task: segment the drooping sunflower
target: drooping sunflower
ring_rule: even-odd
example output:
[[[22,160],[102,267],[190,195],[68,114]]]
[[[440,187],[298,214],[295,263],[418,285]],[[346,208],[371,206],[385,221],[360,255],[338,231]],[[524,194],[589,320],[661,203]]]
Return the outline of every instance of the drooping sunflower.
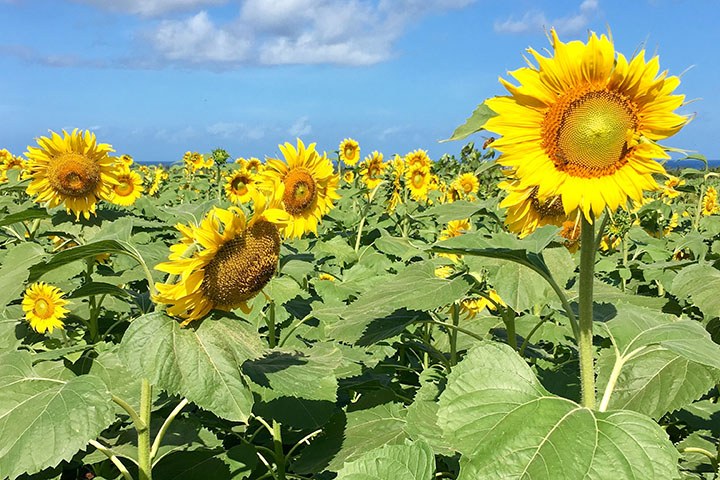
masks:
[[[566,214],[562,196],[553,196],[543,199],[538,196],[538,186],[524,187],[516,180],[510,180],[499,183],[499,187],[508,192],[508,196],[500,203],[500,208],[507,208],[505,223],[510,231],[517,234],[522,238],[528,235],[540,227],[546,225],[562,226],[564,222],[574,220],[573,214]]]
[[[501,298],[494,289],[487,290],[487,297],[483,296],[464,299],[460,305],[460,314],[464,316],[465,320],[468,320],[475,317],[485,309],[492,312],[496,311],[498,306],[506,306],[505,302]]]
[[[465,198],[472,198],[476,195],[479,190],[480,185],[477,176],[472,173],[464,173],[459,176],[452,182],[454,189],[461,193]]]
[[[274,205],[267,205],[264,195],[258,195],[253,199],[255,212],[248,222],[243,212],[234,206],[228,209],[215,208],[206,215],[199,225],[175,225],[183,236],[179,243],[171,246],[168,261],[158,264],[155,268],[172,276],[165,282],[156,285],[158,293],[154,299],[157,303],[168,304],[168,313],[184,319],[181,325],[186,325],[205,316],[213,309],[228,311],[237,308],[249,313],[248,301],[257,295],[273,276],[277,268],[281,241],[278,228],[290,221],[288,214]]]
[[[115,159],[108,154],[114,150],[109,144],[97,144],[95,134],[88,131],[80,132],[76,129],[69,135],[64,129],[61,135],[51,131],[51,137],[40,137],[37,141],[40,147],[27,147],[28,170],[31,180],[26,192],[35,197],[34,202],[46,204],[50,208],[63,204],[68,212],[72,211],[78,220],[81,214],[87,219],[96,212],[97,200],[108,200],[112,194],[112,187],[118,183],[115,172]]]
[[[340,143],[339,148],[339,156],[340,160],[347,165],[351,166],[357,164],[360,158],[360,148],[358,142],[350,138],[346,138]]]
[[[417,165],[413,167],[409,166],[405,172],[405,183],[410,192],[412,198],[416,200],[416,201],[427,200],[431,181],[432,179],[429,168],[421,165]]]
[[[283,228],[284,238],[298,238],[309,231],[317,234],[317,227],[321,218],[334,207],[333,200],[339,198],[336,192],[340,177],[333,172],[333,165],[325,154],[321,155],[315,150],[315,142],[307,146],[298,138],[296,147],[287,142],[279,147],[285,161],[273,158],[267,159],[259,184],[260,189],[273,196],[291,216],[291,222]]]
[[[515,169],[522,188],[537,187],[538,198],[561,196],[566,215],[579,208],[590,223],[607,207],[612,211],[626,206],[628,199],[640,201],[644,190],[658,189],[653,173],[664,174],[666,169],[654,159],[669,159],[664,148],[655,143],[674,134],[687,122],[687,118],[673,112],[683,104],[684,95],[671,95],[681,80],[660,72],[657,56],[646,62],[644,50],[628,62],[625,56],[615,52],[611,39],[591,33],[587,44],[577,41],[562,43],[553,29],[550,33],[554,55],[546,58],[532,48],[527,50],[538,64],[510,72],[520,85],[499,79],[511,95],[492,98],[485,102],[497,115],[486,121],[485,128],[502,135],[492,146],[503,153],[498,159],[499,164]]]
[[[226,181],[225,188],[226,194],[231,202],[237,204],[247,203],[257,194],[256,177],[249,171],[244,168],[242,168],[224,177]]]
[[[701,214],[704,216],[708,216],[713,214],[720,213],[720,205],[718,202],[718,197],[717,190],[713,186],[707,187],[707,189],[703,197]]]
[[[382,177],[387,165],[383,160],[383,154],[377,151],[373,151],[371,155],[367,156],[365,160],[362,162],[360,172],[361,179],[368,189],[372,190],[378,186],[382,182],[383,178]]]
[[[666,180],[665,179],[662,195],[670,199],[677,197],[681,193],[675,189],[676,187],[684,185],[686,182],[678,177],[671,175],[670,174]]]
[[[137,172],[133,171],[127,166],[123,165],[117,171],[117,184],[112,186],[112,192],[109,201],[117,205],[126,206],[132,205],[136,200],[142,196],[143,191],[142,178]]]
[[[69,301],[62,299],[62,292],[59,288],[49,285],[44,282],[39,282],[31,285],[25,291],[22,302],[22,308],[25,313],[25,317],[35,331],[43,333],[47,330],[50,334],[56,328],[62,329],[64,327],[63,320],[68,312],[65,307]]]

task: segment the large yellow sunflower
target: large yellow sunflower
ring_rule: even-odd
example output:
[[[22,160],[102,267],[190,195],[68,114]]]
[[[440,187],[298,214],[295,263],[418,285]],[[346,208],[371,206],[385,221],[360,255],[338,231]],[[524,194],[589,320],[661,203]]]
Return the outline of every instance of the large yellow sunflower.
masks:
[[[99,199],[108,200],[112,194],[112,187],[118,183],[115,171],[115,159],[107,155],[114,150],[109,144],[97,144],[95,135],[88,131],[80,132],[76,129],[70,134],[63,130],[63,136],[51,131],[51,137],[41,137],[37,140],[40,147],[28,147],[27,158],[31,181],[27,188],[27,193],[34,196],[34,202],[46,204],[50,208],[63,204],[68,212],[72,211],[78,220],[81,214],[87,219],[96,212],[96,204]]]
[[[277,268],[281,241],[278,228],[290,220],[288,214],[274,205],[267,205],[264,196],[258,194],[254,199],[254,214],[248,222],[242,211],[234,206],[228,209],[215,208],[206,215],[199,225],[175,225],[182,235],[180,243],[171,246],[168,261],[157,265],[155,269],[171,274],[167,282],[156,285],[158,293],[154,299],[157,303],[169,304],[168,313],[184,319],[182,326],[203,317],[213,309],[228,311],[240,307],[246,314],[250,310],[246,302],[258,294],[274,275]]]
[[[131,206],[136,200],[142,196],[143,191],[142,178],[137,172],[133,171],[126,164],[117,169],[117,184],[112,186],[112,193],[110,198],[110,202],[122,206]]]
[[[382,177],[387,165],[383,160],[383,154],[377,151],[373,151],[371,155],[367,156],[361,165],[360,174],[363,183],[371,190],[378,186],[382,182],[383,178]]]
[[[522,187],[537,187],[537,197],[561,196],[566,214],[579,208],[590,222],[607,207],[611,210],[626,206],[628,199],[639,201],[645,191],[659,188],[652,173],[665,174],[664,167],[654,159],[669,159],[664,148],[655,142],[675,134],[688,120],[673,111],[683,104],[684,96],[671,94],[680,83],[679,78],[659,72],[659,62],[657,56],[646,62],[644,50],[629,61],[621,54],[616,54],[611,39],[591,33],[587,44],[577,41],[562,43],[553,29],[550,38],[555,56],[545,57],[533,49],[527,50],[538,64],[509,72],[520,84],[516,86],[503,79],[499,79],[511,95],[489,99],[485,102],[497,115],[486,122],[485,128],[502,135],[492,146],[502,152],[498,162],[515,170]]]
[[[249,171],[244,168],[242,168],[224,177],[226,181],[225,187],[225,191],[230,201],[236,204],[246,203],[250,201],[257,192],[256,181],[256,177]]]
[[[333,173],[333,165],[325,154],[321,155],[315,150],[315,142],[307,146],[298,138],[297,148],[288,142],[279,146],[285,161],[272,158],[267,159],[265,168],[262,173],[259,187],[279,201],[292,220],[283,230],[283,235],[287,238],[298,238],[309,231],[317,234],[317,226],[321,218],[333,208],[333,200],[339,198],[336,192],[340,177]]]
[[[405,180],[406,186],[409,190],[412,198],[418,201],[423,200],[427,200],[432,177],[428,167],[417,164],[414,166],[407,165],[409,166],[405,172]]]
[[[339,156],[340,160],[347,165],[356,165],[360,158],[360,148],[358,142],[350,138],[346,138],[340,143],[339,148]]]
[[[42,333],[46,331],[52,333],[53,329],[57,328],[62,329],[64,326],[62,320],[69,311],[64,308],[69,302],[61,298],[62,294],[59,288],[47,284],[43,282],[39,282],[31,285],[25,291],[22,302],[22,308],[25,313],[25,317],[35,331]]]

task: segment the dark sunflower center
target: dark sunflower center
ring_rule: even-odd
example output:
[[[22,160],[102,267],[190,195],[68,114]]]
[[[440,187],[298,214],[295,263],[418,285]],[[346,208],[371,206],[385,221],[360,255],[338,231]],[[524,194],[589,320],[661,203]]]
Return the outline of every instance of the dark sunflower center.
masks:
[[[46,318],[50,316],[51,310],[51,306],[47,300],[41,298],[41,299],[36,300],[34,307],[34,311],[36,315],[42,318]]]
[[[302,214],[313,208],[313,205],[317,198],[318,193],[316,183],[310,173],[304,169],[294,169],[287,174],[284,180],[285,189],[283,197],[283,201],[286,211],[293,215],[297,215]]]
[[[629,136],[637,127],[636,107],[621,95],[607,90],[572,93],[548,110],[543,126],[543,145],[557,168],[573,176],[588,178],[595,178],[612,174],[626,163],[630,149],[627,143]]]
[[[245,194],[248,190],[247,186],[248,180],[246,177],[241,176],[237,176],[232,180],[231,184],[231,188],[236,192],[241,195]]]
[[[264,220],[260,220],[247,229],[243,235],[227,242],[218,250],[214,257],[205,268],[202,286],[205,294],[216,306],[227,308],[234,308],[255,296],[269,281],[275,273],[278,262],[280,246],[280,239],[278,231],[274,224]]]
[[[355,149],[351,146],[346,146],[344,150],[344,155],[346,159],[350,159],[354,157],[354,155]]]
[[[543,217],[548,217],[565,215],[565,212],[562,201],[561,196],[557,196],[551,197],[543,201],[540,201],[537,196],[538,187],[535,187],[530,195],[530,201],[533,208],[537,213]]]
[[[80,198],[94,192],[97,186],[100,182],[100,169],[97,164],[83,155],[72,153],[66,153],[54,158],[50,163],[47,171],[48,181],[54,190],[66,196]]]

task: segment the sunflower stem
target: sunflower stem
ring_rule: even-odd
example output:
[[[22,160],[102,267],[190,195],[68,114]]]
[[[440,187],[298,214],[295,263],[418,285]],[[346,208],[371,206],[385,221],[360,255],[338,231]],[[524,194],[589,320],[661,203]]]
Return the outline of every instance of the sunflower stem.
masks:
[[[88,327],[91,340],[95,344],[98,340],[99,331],[98,324],[99,308],[97,307],[95,295],[90,295],[88,298],[88,302],[90,314],[88,323]],[[85,284],[88,284],[92,282],[92,275],[94,268],[94,258],[91,257],[86,258]]]
[[[272,427],[272,433],[276,466],[276,478],[279,480],[285,480],[285,464],[286,458],[283,451],[281,425],[274,419]]]
[[[276,334],[275,317],[275,304],[273,300],[271,300],[268,306],[268,310],[265,316],[266,323],[268,328],[268,342],[270,348],[275,348],[277,344]]]
[[[517,340],[516,336],[515,319],[515,312],[510,308],[504,308],[500,307],[502,310],[501,316],[504,324],[506,328],[507,340],[509,345],[516,351],[518,350]]]
[[[697,231],[699,227],[699,223],[703,207],[703,202],[706,190],[704,182],[701,186],[701,188],[698,203],[694,220],[693,221],[693,231]]]
[[[596,249],[595,249],[594,226],[583,215],[581,231],[581,251],[579,281],[579,327],[578,348],[580,367],[582,402],[583,406],[591,409],[595,407],[594,352],[593,345],[593,288],[594,270]]]
[[[454,328],[448,330],[449,339],[450,347],[450,362],[451,366],[455,366],[457,363],[457,337],[459,322],[459,306],[457,302],[456,302],[451,305],[451,312],[452,324]]]
[[[151,449],[150,426],[150,421],[152,405],[152,387],[147,378],[143,378],[141,383],[140,406],[140,418],[144,424],[144,428],[137,428],[138,442],[138,458],[139,480],[152,480],[152,466]]]

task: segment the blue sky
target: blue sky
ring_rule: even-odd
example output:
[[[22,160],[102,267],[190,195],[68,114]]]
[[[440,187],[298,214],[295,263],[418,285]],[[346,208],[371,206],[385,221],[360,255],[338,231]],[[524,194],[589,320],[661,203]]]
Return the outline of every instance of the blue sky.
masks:
[[[319,150],[334,151],[345,136],[359,140],[363,156],[376,149],[389,156],[423,147],[435,159],[444,153],[459,154],[462,142],[440,143],[487,97],[505,93],[496,78],[524,65],[523,52],[529,45],[539,50],[549,46],[544,29],[555,26],[563,40],[586,39],[588,30],[606,32],[609,27],[618,50],[629,56],[644,45],[649,54],[660,54],[661,68],[683,78],[678,91],[692,101],[680,113],[696,115],[692,122],[664,144],[705,154],[709,159],[720,159],[720,53],[720,9],[717,1],[637,0],[531,1],[527,0],[223,0],[0,0],[0,86],[1,146],[19,154],[50,129],[92,129],[101,141],[144,162],[177,161],[186,150],[206,152],[221,146],[233,156],[278,156],[277,144],[300,137],[307,142],[317,142]]]

